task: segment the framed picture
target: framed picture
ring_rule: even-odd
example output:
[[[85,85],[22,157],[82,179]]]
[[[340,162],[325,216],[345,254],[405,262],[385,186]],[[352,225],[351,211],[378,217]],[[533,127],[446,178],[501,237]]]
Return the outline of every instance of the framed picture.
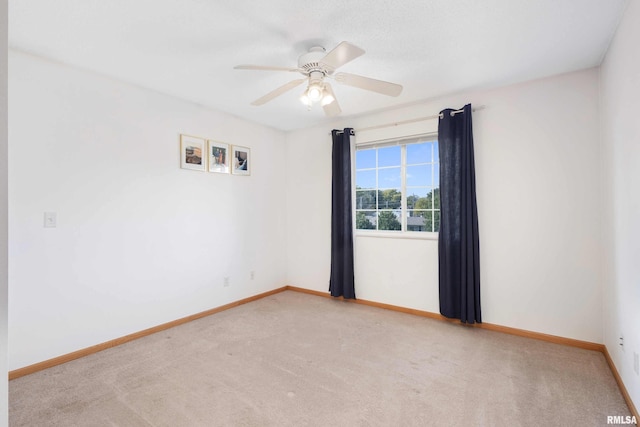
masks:
[[[222,143],[210,140],[208,140],[208,167],[209,172],[225,173],[229,173],[229,164],[230,158],[229,145]]]
[[[205,140],[201,138],[184,135],[180,135],[181,163],[181,168],[202,171],[206,171],[205,162],[206,162],[205,151]]]
[[[250,148],[246,147],[236,146],[232,146],[232,173],[236,175],[250,175],[251,167],[252,163],[251,162]]]

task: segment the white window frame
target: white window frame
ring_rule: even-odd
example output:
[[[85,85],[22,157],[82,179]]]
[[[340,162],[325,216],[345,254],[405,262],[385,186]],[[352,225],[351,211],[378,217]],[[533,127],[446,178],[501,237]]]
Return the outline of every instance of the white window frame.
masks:
[[[356,237],[363,237],[409,239],[437,240],[439,233],[430,231],[407,231],[407,207],[406,164],[406,146],[413,143],[435,141],[439,140],[437,132],[433,132],[405,137],[401,137],[383,140],[372,141],[355,144],[352,157],[352,169],[353,173],[352,186],[353,214],[353,229]],[[401,205],[401,230],[377,230],[357,229],[356,226],[356,166],[355,161],[356,155],[356,151],[366,149],[388,147],[402,145],[401,154],[401,190],[402,194]],[[376,174],[376,190],[379,190],[377,179],[378,179]],[[435,174],[434,169],[431,174]],[[439,188],[439,182],[438,186],[433,188]]]

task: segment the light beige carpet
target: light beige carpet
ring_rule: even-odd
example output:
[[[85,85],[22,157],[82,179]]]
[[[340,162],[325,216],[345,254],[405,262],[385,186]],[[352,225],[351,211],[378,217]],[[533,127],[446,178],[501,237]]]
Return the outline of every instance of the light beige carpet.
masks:
[[[601,353],[578,349],[325,298],[287,291],[114,348],[10,382],[10,426],[399,426],[606,426],[607,415],[631,415]]]

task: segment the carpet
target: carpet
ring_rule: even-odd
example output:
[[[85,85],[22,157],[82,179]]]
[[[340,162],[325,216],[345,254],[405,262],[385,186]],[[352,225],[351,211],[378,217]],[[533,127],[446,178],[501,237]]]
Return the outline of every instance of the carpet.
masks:
[[[10,381],[9,388],[9,426],[434,426],[605,426],[609,415],[631,415],[602,353],[596,352],[356,304],[294,292],[286,291],[52,368]]]

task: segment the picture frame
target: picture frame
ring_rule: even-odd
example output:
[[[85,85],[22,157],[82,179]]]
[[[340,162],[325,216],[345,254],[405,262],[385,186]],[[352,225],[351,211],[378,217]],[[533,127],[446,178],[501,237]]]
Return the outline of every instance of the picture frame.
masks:
[[[237,146],[233,145],[232,148],[231,164],[232,174],[237,175],[251,175],[252,160],[251,159],[251,151],[249,147]]]
[[[207,151],[208,155],[208,172],[223,173],[228,174],[230,171],[230,161],[231,155],[230,150],[230,145],[212,140],[208,140],[208,147]]]
[[[205,139],[181,134],[180,136],[181,168],[191,170],[202,171],[206,171],[206,162],[205,149],[206,143]]]

